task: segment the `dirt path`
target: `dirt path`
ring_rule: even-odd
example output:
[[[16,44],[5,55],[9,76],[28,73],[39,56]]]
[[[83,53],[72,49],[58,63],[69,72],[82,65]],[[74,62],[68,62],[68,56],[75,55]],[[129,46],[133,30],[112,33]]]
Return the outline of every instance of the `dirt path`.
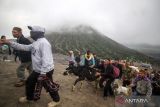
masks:
[[[79,85],[78,83],[76,90],[74,91],[76,92],[72,92],[71,89],[73,83],[76,78],[75,76],[63,76],[64,69],[67,67],[66,63],[60,63],[61,61],[64,62],[60,59],[55,59],[55,71],[53,77],[55,81],[59,83],[61,87],[59,92],[61,97],[61,104],[58,106],[56,107],[114,107],[114,102],[113,98],[109,98],[107,101],[102,99],[102,92],[103,91],[99,90],[96,92],[94,87],[94,83],[89,83],[85,81],[83,85],[83,87],[81,91],[78,89]],[[47,103],[51,101],[51,99],[48,93],[47,94],[43,88],[41,99],[38,101],[33,103],[21,104],[18,103],[18,98],[22,96],[24,96],[25,91],[24,87],[18,87],[20,88],[14,87],[14,84],[17,80],[15,71],[18,64],[13,62],[0,62],[0,107],[47,107]],[[27,72],[26,75],[27,77]]]

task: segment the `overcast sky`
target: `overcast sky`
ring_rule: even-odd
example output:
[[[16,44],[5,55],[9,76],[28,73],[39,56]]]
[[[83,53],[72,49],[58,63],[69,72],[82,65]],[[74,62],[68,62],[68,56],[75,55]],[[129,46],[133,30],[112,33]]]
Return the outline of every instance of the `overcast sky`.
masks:
[[[43,26],[48,30],[46,31],[51,31],[56,29],[64,25],[66,26],[68,25],[73,26],[81,24],[91,25],[102,33],[111,38],[119,42],[124,44],[129,43],[133,44],[140,43],[156,44],[160,45],[160,0],[0,0],[0,35],[7,35],[8,37],[12,37],[11,31],[13,26],[18,26],[23,28],[24,35],[29,35],[29,31],[27,29],[27,25],[38,25]]]

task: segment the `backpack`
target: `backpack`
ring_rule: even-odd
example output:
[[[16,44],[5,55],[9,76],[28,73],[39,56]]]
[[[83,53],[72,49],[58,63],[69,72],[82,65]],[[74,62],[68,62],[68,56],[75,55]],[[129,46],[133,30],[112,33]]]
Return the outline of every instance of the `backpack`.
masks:
[[[120,70],[115,66],[113,66],[114,76],[116,78],[119,76],[120,72]]]

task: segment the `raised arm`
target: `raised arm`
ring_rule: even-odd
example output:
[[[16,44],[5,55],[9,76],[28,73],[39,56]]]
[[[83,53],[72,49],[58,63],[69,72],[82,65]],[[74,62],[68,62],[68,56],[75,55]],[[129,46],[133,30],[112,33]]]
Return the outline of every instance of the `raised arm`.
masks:
[[[32,44],[28,45],[21,44],[14,42],[9,42],[11,46],[12,47],[17,50],[26,51],[31,51],[32,47]]]

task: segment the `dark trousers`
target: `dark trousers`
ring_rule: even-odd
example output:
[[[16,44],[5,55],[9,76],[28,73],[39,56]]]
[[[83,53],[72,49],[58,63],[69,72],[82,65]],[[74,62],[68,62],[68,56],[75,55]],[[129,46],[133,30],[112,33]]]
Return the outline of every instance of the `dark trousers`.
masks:
[[[34,100],[34,92],[37,81],[38,78],[40,74],[34,71],[33,71],[28,78],[26,82],[26,95],[28,100]],[[58,91],[53,91],[48,93],[50,94],[50,95],[53,100],[53,101],[58,102],[60,99]],[[52,75],[54,70],[51,71],[46,74],[46,75],[49,79],[53,81]]]
[[[109,77],[106,82],[106,84],[104,88],[104,97],[107,97],[109,92],[110,95],[113,95],[113,91],[111,85],[111,84],[114,80],[114,78],[110,77]]]
[[[123,72],[120,70],[120,73],[118,78],[121,79],[122,77]]]
[[[101,78],[100,79],[99,84],[100,88],[103,88],[104,87],[103,84],[106,80],[107,79],[103,77]]]
[[[70,70],[74,67],[74,63],[73,62],[69,62],[68,68],[66,68],[66,70]]]

